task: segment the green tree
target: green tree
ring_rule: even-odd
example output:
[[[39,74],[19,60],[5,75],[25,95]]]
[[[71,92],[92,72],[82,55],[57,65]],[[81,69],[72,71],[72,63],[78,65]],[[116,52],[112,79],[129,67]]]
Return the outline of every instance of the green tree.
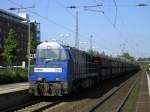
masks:
[[[150,67],[150,58],[149,57],[147,58],[139,57],[137,60],[142,67],[145,68],[149,69]]]
[[[125,52],[119,57],[127,59],[131,61],[135,61],[135,58],[128,53],[129,52]]]
[[[95,52],[91,49],[88,50],[89,54],[93,55],[94,53]]]
[[[88,52],[92,55],[97,56],[101,55],[99,53],[99,52],[91,49],[90,48]]]
[[[17,51],[18,53],[17,45],[17,41],[15,37],[15,33],[13,29],[10,29],[8,35],[7,39],[6,40],[6,44],[4,45],[6,45],[4,50],[2,54],[3,57],[6,61],[9,66],[11,65],[14,60],[15,62]]]
[[[36,53],[36,48],[39,43],[37,41],[35,35],[35,33],[31,32],[31,46],[30,53],[32,54]]]

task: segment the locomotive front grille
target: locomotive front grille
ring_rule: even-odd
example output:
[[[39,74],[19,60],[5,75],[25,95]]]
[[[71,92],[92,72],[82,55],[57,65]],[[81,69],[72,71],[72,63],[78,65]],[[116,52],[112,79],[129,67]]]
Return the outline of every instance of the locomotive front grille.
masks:
[[[34,94],[36,96],[63,96],[61,95],[66,94],[67,90],[67,88],[66,88],[64,83],[59,82],[55,83],[57,82],[50,83],[46,82],[37,82],[33,84],[32,83],[32,87],[30,84],[30,87],[29,92]]]

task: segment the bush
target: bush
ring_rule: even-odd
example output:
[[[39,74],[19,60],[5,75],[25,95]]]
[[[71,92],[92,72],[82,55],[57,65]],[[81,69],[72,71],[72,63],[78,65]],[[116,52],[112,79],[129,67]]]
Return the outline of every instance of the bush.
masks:
[[[7,68],[5,69],[0,69],[0,84],[5,84],[12,83],[23,82],[27,81],[27,70],[25,69],[18,68],[20,69],[18,69],[14,68],[16,69],[11,68]]]

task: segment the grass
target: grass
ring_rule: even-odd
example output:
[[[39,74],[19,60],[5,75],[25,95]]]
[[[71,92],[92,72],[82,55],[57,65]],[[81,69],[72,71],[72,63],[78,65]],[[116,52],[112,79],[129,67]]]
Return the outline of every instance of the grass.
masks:
[[[140,85],[138,82],[136,85],[129,96],[123,108],[123,112],[133,112],[134,110],[135,105],[137,98],[139,94]]]
[[[6,68],[4,69],[0,69],[0,84],[5,84],[12,83],[23,82],[27,81],[27,71],[28,70],[24,69],[19,68],[19,69]]]

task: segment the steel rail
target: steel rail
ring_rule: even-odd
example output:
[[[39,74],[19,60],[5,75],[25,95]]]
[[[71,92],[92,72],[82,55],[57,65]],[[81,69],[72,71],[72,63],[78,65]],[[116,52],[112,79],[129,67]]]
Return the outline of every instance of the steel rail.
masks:
[[[127,94],[122,101],[115,111],[116,112],[121,112],[122,108],[126,102],[133,90],[137,84],[137,83],[139,79],[140,78],[137,78],[132,85],[129,90]]]
[[[106,101],[118,91],[127,83],[128,83],[128,81],[132,79],[132,78],[136,76],[134,74],[132,77],[127,80],[117,88],[109,95],[101,101],[96,104],[96,106],[94,106],[91,110],[90,108],[89,112],[93,112],[102,104]]]
[[[15,106],[7,109],[1,110],[0,111],[6,112],[10,112],[18,110],[22,108],[24,108],[28,106],[33,105],[40,102],[40,100],[33,100],[33,101],[20,105]]]
[[[22,109],[20,109],[14,112],[28,112],[26,111],[33,112],[40,112],[46,109],[56,105],[62,102],[64,100],[58,100],[54,102],[45,102],[46,104],[40,107],[35,105],[42,105],[43,101],[37,103],[33,105],[25,107]]]

